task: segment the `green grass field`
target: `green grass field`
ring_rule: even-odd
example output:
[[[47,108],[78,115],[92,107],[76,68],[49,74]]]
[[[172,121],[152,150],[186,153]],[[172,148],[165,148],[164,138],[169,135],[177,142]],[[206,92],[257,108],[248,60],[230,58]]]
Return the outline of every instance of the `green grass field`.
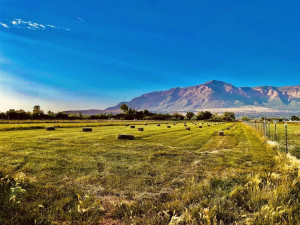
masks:
[[[290,123],[288,125],[288,149],[291,154],[296,156],[296,157],[300,158],[300,124],[296,124]],[[285,128],[283,123],[279,123],[278,125],[277,123],[277,139],[282,149],[285,149]],[[271,124],[270,127],[271,140],[275,140],[275,129],[274,124]]]
[[[300,183],[299,160],[283,153],[267,145],[258,132],[248,125],[240,123],[225,131],[225,136],[218,136],[218,131],[234,124],[233,123],[204,125],[195,125],[189,122],[190,131],[186,130],[182,122],[175,126],[169,121],[170,128],[163,122],[159,128],[156,124],[136,125],[146,128],[143,132],[124,126],[124,122],[105,122],[97,124],[62,124],[54,131],[46,131],[42,128],[51,124],[44,125],[0,124],[0,172],[1,183],[0,194],[0,224],[165,224],[300,224],[300,208],[299,197]],[[295,145],[295,153],[299,152],[299,125],[294,125]],[[135,134],[135,140],[116,140],[116,134]],[[83,133],[80,126],[93,126],[93,132]],[[143,124],[146,122],[136,122],[136,124]]]

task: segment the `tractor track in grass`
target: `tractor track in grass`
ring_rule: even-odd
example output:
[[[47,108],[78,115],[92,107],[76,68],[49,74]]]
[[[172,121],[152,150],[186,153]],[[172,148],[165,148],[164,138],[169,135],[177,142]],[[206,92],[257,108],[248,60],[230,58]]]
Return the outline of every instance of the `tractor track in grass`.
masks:
[[[219,127],[215,129],[210,127],[208,128],[201,128],[195,127],[195,129],[191,129],[190,131],[184,129],[186,128],[184,126],[182,129],[178,129],[173,132],[180,137],[178,138],[177,138],[173,136],[169,138],[175,139],[180,141],[185,139],[191,137],[191,135],[197,135],[202,134],[204,135],[208,133],[204,133],[205,131],[211,133],[215,132],[216,130],[220,129]],[[158,134],[150,135],[149,136],[154,139],[157,136],[162,136],[161,133],[156,133]],[[163,135],[167,135],[171,132],[164,132]]]
[[[199,128],[198,128],[199,130],[192,133],[191,132],[189,136],[185,136],[178,139],[177,138],[175,144],[179,144],[184,146],[189,144],[191,142],[191,138],[192,139],[198,140],[202,138],[202,140],[198,143],[201,143],[201,146],[203,146],[203,139],[205,140],[204,144],[205,143],[213,136],[213,134],[217,135],[217,131],[220,130],[220,127],[214,127],[216,128],[212,128],[203,130]],[[193,145],[193,147],[198,148],[198,146]]]
[[[243,133],[247,141],[247,146],[245,146],[246,149],[248,145],[249,146],[248,150],[249,152],[249,156],[251,153],[251,159],[252,163],[256,164],[263,165],[267,164],[269,168],[272,168],[273,163],[274,165],[274,160],[269,159],[273,159],[276,154],[277,156],[277,151],[272,149],[268,148],[267,144],[262,141],[255,133],[256,131],[251,127],[245,124],[241,124],[243,125]],[[248,153],[246,150],[245,154]]]

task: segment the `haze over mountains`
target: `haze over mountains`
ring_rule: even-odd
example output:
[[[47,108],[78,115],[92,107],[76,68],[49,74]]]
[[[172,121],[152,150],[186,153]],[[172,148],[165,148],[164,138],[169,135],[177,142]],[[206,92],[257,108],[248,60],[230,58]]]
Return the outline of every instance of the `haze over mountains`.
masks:
[[[88,115],[100,113],[115,112],[119,110],[121,104],[126,103],[130,107],[139,110],[147,109],[154,112],[182,112],[208,110],[215,112],[233,111],[239,114],[247,113],[260,115],[268,113],[275,115],[285,115],[289,114],[300,113],[300,85],[294,86],[277,87],[271,86],[245,87],[236,87],[232,84],[223,82],[223,81],[212,80],[210,81],[199,85],[181,88],[177,87],[164,91],[158,91],[147,93],[135,98],[128,102],[122,102],[115,106],[102,110],[89,110],[77,111]],[[76,111],[67,111],[71,113]]]
[[[204,109],[237,108],[244,108],[247,106],[261,108],[263,109],[268,108],[271,110],[285,110],[300,111],[300,85],[294,86],[276,87],[270,86],[248,87],[236,87],[231,84],[220,81],[213,80],[203,84],[181,88],[177,87],[164,91],[158,91],[145,94],[135,98],[128,102],[124,102],[130,107],[139,110],[147,109],[151,111],[173,112],[176,111],[198,111]],[[108,110],[117,110],[123,102],[115,106],[105,109]]]

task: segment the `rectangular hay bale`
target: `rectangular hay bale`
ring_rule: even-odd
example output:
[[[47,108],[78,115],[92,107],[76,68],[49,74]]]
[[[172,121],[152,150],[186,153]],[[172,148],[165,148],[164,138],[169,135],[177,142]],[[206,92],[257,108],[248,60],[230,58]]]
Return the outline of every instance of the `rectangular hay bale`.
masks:
[[[84,127],[83,129],[82,127],[82,132],[92,132],[92,128],[88,127]]]
[[[46,127],[45,130],[50,131],[54,131],[55,129],[55,127]]]
[[[134,135],[128,135],[122,134],[118,134],[116,138],[116,139],[129,140],[134,140]]]

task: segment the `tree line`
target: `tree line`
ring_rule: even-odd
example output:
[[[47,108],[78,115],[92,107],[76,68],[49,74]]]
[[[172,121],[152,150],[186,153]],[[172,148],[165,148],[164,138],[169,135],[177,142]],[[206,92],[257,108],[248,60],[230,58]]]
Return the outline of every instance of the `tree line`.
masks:
[[[289,119],[285,118],[273,117],[264,117],[264,116],[260,118],[256,118],[255,121],[259,122],[260,121],[279,121],[277,122],[289,121]],[[248,122],[254,119],[249,117],[245,115],[241,117],[241,120],[244,121]],[[290,120],[292,121],[300,121],[300,117],[292,115]]]
[[[154,113],[147,110],[138,111],[138,110],[130,108],[126,104],[122,104],[120,108],[123,112],[116,114],[108,113],[110,114],[103,114],[91,115],[91,116],[73,113],[74,114],[69,114],[62,112],[55,113],[49,110],[46,114],[38,105],[34,106],[33,110],[27,112],[21,109],[19,110],[11,109],[6,112],[0,112],[0,119],[3,120],[82,120],[91,119],[89,120],[101,119],[105,120],[106,119],[131,120],[200,120],[223,121],[235,121],[235,114],[232,112],[225,112],[224,114],[220,115],[216,113],[214,114],[208,111],[201,111],[196,114],[193,112],[188,112],[184,115],[180,113],[176,112],[171,114],[169,113]]]

